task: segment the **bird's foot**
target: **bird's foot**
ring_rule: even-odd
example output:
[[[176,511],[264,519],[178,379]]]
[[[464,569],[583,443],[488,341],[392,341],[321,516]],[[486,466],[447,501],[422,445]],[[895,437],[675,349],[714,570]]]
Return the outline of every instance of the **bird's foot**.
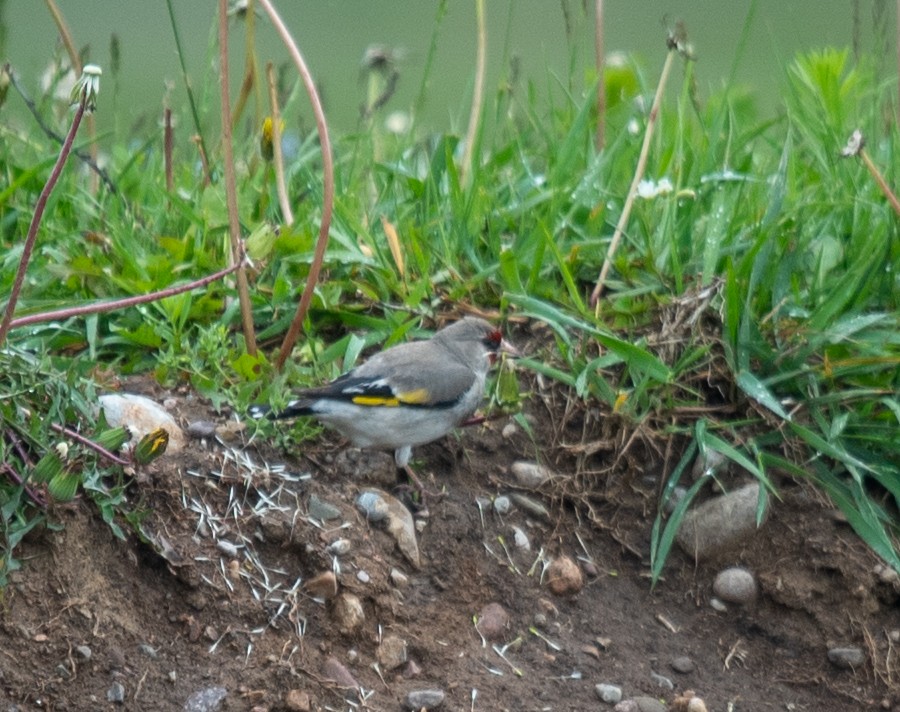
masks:
[[[407,465],[398,469],[408,482],[399,484],[398,489],[405,491],[404,501],[417,516],[428,516],[428,502],[439,502],[446,493],[445,491],[435,492],[428,489],[412,468]]]

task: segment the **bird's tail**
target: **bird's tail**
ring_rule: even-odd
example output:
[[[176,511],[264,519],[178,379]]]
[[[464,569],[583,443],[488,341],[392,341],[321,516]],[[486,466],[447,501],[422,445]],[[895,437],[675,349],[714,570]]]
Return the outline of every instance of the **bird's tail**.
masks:
[[[275,411],[268,405],[261,404],[251,405],[248,410],[248,414],[251,418],[256,419],[268,418],[269,419],[286,419],[304,416],[308,416],[314,413],[310,401],[301,399],[289,402],[283,410]]]

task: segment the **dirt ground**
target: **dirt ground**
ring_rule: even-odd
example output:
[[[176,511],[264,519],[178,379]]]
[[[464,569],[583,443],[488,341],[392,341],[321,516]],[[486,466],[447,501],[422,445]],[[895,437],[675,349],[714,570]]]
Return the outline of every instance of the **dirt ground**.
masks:
[[[305,451],[286,456],[245,431],[228,434],[230,421],[188,393],[168,394],[146,383],[144,388],[186,424],[207,419],[219,425],[219,436],[190,440],[187,449],[159,460],[132,487],[129,495],[146,509],[145,540],[118,541],[85,498],[53,509],[51,519],[63,525],[32,534],[18,552],[26,563],[3,595],[0,625],[0,710],[183,710],[191,696],[224,688],[223,710],[400,710],[409,690],[440,689],[446,694],[443,710],[612,710],[597,697],[596,683],[618,684],[627,698],[644,694],[670,705],[683,691],[693,690],[710,711],[900,710],[900,590],[877,575],[878,562],[824,499],[803,483],[779,481],[781,496],[765,526],[739,548],[701,565],[674,549],[659,585],[649,588],[649,548],[660,466],[632,455],[634,474],[584,487],[616,454],[601,447],[577,461],[560,443],[578,441],[584,424],[570,417],[563,428],[538,398],[525,404],[535,431],[532,438],[498,420],[416,450],[418,470],[447,495],[431,504],[417,537],[422,566],[415,570],[385,530],[368,523],[355,507],[356,496],[369,485],[391,489],[391,476],[370,473],[372,459],[345,457],[339,436],[326,433]],[[554,468],[559,477],[530,496],[550,509],[549,520],[514,508],[503,516],[477,502],[518,491],[508,470],[512,462],[537,458]],[[710,605],[712,581],[722,567],[741,564],[755,573],[761,589],[755,605],[719,612]],[[563,555],[576,559],[585,577],[583,590],[558,597],[549,590],[542,561]],[[497,641],[484,643],[473,621],[488,603],[499,603],[510,616]],[[830,648],[854,646],[866,651],[866,663],[854,669],[837,668],[825,655]],[[309,516],[313,496],[340,509],[338,517],[325,521]],[[307,584],[334,571],[342,597],[316,600],[333,592]],[[335,684],[328,660],[340,662],[358,684],[356,689]],[[349,592],[361,603],[364,620],[356,622],[339,604]],[[406,643],[407,663],[390,657],[383,641],[399,638]],[[530,552],[514,546],[516,525],[529,538]],[[694,670],[676,673],[671,663],[686,655]],[[654,674],[670,679],[675,689],[661,686]],[[327,547],[342,538],[348,551]]]

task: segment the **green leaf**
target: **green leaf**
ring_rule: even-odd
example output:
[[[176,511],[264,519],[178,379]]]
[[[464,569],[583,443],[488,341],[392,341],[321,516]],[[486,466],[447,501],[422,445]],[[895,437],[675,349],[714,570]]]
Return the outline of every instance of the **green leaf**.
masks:
[[[742,371],[737,374],[737,384],[744,393],[770,410],[785,420],[791,421],[790,415],[783,408],[780,403],[770,389],[752,373],[748,371]]]

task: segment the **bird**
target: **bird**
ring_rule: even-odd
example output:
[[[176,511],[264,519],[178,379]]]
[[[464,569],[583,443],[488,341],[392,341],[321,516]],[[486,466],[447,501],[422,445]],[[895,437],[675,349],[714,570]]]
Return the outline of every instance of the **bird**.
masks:
[[[502,353],[516,358],[521,355],[496,326],[481,318],[468,316],[461,319],[436,332],[430,339],[399,344],[377,353],[361,364],[326,385],[303,390],[281,410],[276,411],[267,405],[252,405],[247,412],[252,418],[286,419],[310,415],[344,435],[353,446],[364,449],[393,450],[395,462],[424,495],[426,490],[409,464],[413,447],[428,443],[443,437],[472,416],[483,400],[487,373]]]

